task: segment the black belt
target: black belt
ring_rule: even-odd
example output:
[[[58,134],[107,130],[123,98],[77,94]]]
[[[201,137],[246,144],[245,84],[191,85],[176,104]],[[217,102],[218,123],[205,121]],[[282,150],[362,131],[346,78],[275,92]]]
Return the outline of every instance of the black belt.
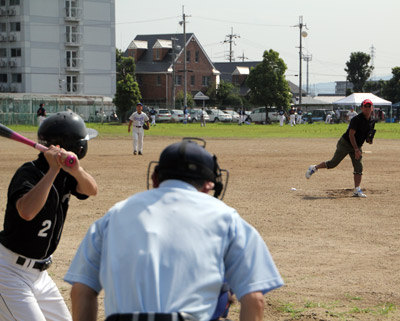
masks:
[[[114,314],[108,317],[107,317],[106,321],[147,321],[151,320],[158,321],[174,321],[197,320],[192,317],[186,314],[189,318],[187,318],[183,316],[179,313],[156,313],[152,314],[144,313],[131,313],[129,314]]]
[[[137,128],[142,128],[142,126],[134,126]]]
[[[47,270],[50,267],[52,263],[52,259],[50,258],[43,262],[35,262],[32,267],[32,268],[37,269],[41,271]],[[25,263],[27,259],[20,256],[19,256],[16,262],[18,264],[23,266]]]

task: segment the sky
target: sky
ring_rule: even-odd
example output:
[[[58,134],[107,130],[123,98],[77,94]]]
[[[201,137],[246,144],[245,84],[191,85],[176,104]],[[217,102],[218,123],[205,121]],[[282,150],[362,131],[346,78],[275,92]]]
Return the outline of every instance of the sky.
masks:
[[[390,77],[392,68],[400,65],[400,43],[399,39],[400,23],[398,16],[400,9],[400,0],[302,0],[212,0],[193,1],[159,0],[140,1],[126,0],[116,0],[116,47],[124,51],[137,34],[154,34],[183,33],[183,28],[179,23],[182,19],[183,8],[187,17],[186,32],[195,34],[200,43],[213,62],[228,61],[229,44],[224,42],[231,33],[238,35],[233,46],[235,61],[242,61],[241,57],[246,57],[245,61],[262,61],[263,51],[271,49],[278,52],[288,67],[286,74],[287,79],[299,85],[299,55],[300,35],[299,20],[301,15],[307,36],[302,38],[303,55],[311,56],[308,66],[310,90],[314,84],[346,80],[345,64],[349,59],[351,53],[361,51],[369,54],[373,53],[374,77]],[[307,63],[302,61],[302,83],[305,88],[307,81]]]

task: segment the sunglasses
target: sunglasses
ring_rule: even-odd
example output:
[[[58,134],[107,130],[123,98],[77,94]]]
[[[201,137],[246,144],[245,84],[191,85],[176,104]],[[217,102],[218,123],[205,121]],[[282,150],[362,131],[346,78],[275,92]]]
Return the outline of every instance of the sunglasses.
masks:
[[[372,106],[369,104],[365,104],[367,105],[363,105],[363,107],[367,108],[371,108]]]

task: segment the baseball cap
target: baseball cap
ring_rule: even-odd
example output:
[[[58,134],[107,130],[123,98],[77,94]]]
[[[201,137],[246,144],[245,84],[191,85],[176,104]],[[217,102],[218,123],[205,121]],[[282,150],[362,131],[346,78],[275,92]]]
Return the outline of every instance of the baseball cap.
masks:
[[[143,106],[143,104],[139,102],[139,103],[136,104],[136,106],[141,105],[139,106]]]
[[[361,104],[361,106],[364,106],[370,104],[368,105],[373,106],[373,104],[371,100],[369,99],[365,99]]]

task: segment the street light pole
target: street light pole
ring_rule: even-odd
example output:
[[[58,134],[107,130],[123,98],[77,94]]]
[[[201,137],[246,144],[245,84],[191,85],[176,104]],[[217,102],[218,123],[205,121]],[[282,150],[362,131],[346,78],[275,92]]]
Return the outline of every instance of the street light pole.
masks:
[[[183,25],[184,41],[184,71],[183,69],[184,75],[184,107],[188,106],[187,105],[187,61],[186,42],[186,16],[184,12],[184,6],[182,6],[182,15],[183,19],[182,21]]]
[[[303,16],[300,16],[299,19],[299,24],[295,27],[299,27],[300,35],[299,57],[299,108],[301,108],[302,100],[302,61],[303,57],[302,50],[302,39],[303,37],[307,37],[307,32],[303,31],[303,27],[307,28],[307,26],[303,24]]]

